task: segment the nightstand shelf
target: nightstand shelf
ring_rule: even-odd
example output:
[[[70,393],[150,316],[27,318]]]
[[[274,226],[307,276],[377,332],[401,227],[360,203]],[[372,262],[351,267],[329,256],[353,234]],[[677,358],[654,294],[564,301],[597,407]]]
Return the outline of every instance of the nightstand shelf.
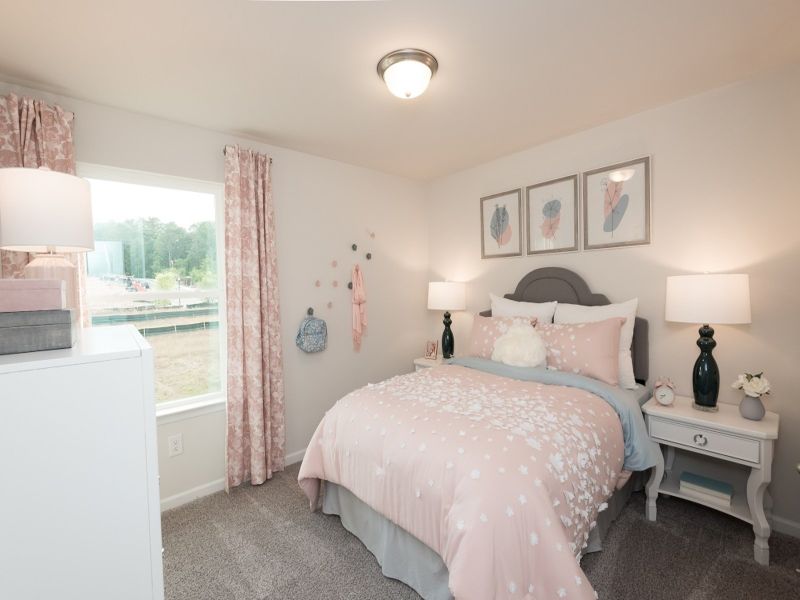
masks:
[[[687,453],[678,450],[671,470],[665,472],[665,476],[660,485],[659,493],[670,496],[676,497],[709,507],[751,524],[753,523],[752,517],[747,501],[747,482],[749,471],[739,467],[727,468],[731,466],[722,462],[698,461]],[[694,473],[701,473],[705,476],[732,484],[734,490],[730,508],[724,508],[714,504],[705,502],[697,498],[685,494],[680,491],[680,476],[685,470]]]
[[[767,488],[770,483],[774,443],[778,436],[779,416],[768,411],[762,421],[750,421],[741,417],[736,405],[720,404],[718,412],[703,412],[692,408],[692,399],[678,396],[672,406],[662,406],[652,398],[643,407],[651,440],[660,445],[665,453],[665,461],[654,469],[648,488],[648,505],[655,502],[658,493],[676,497],[707,506],[751,524],[755,535],[754,560],[768,566],[770,526],[768,519],[772,504]],[[721,507],[680,491],[680,477],[684,470],[730,484],[733,488],[730,507]]]

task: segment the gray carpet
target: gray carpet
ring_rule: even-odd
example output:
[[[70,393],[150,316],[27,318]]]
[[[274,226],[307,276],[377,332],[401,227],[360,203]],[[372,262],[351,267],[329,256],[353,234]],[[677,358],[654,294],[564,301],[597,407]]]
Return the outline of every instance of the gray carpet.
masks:
[[[296,481],[297,464],[261,487],[243,486],[229,495],[219,493],[165,513],[162,517],[166,595],[168,600],[341,600],[418,599],[417,594],[401,583],[385,578],[373,556],[342,527],[337,517],[310,512]],[[603,552],[585,556],[581,565],[602,599],[621,600],[646,598],[656,600],[769,599],[800,599],[800,540],[775,533],[771,539],[771,567],[761,567],[752,560],[752,531],[746,524],[693,503],[662,497],[659,501],[659,521],[653,524],[644,520],[644,497],[636,493],[609,532]]]

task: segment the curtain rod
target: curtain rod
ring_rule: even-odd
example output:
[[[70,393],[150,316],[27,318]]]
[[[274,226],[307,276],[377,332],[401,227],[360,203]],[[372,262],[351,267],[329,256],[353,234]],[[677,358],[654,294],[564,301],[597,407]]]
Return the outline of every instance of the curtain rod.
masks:
[[[226,149],[227,148],[223,147],[223,155],[226,155]],[[272,164],[273,162],[273,161],[272,157],[269,157],[269,163]]]

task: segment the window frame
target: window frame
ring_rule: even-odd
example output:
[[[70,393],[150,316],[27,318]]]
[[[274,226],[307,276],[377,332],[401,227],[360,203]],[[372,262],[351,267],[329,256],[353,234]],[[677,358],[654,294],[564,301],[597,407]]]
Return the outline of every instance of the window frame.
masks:
[[[225,245],[225,208],[223,183],[181,177],[83,162],[78,162],[76,171],[78,176],[85,178],[210,194],[215,198],[216,259],[219,284],[217,291],[219,327],[220,375],[220,391],[155,403],[156,414],[160,422],[167,422],[183,417],[185,413],[190,411],[200,414],[221,410],[225,406],[227,399],[227,321],[226,298]]]

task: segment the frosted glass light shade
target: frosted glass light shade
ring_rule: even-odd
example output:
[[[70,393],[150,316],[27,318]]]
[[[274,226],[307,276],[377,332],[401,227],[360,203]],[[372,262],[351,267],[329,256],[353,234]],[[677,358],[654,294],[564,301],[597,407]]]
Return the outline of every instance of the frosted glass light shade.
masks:
[[[76,176],[48,170],[27,168],[0,168],[0,249],[37,253],[50,251],[63,253],[84,252],[94,249],[90,187],[87,181]]]
[[[433,310],[464,310],[466,306],[465,297],[465,284],[461,282],[429,282],[428,293],[428,309]]]
[[[378,73],[394,96],[404,99],[409,99],[417,97],[423,93],[427,88],[431,79],[438,69],[438,62],[434,56],[427,51],[413,48],[408,48],[394,51],[382,57],[377,66]]]
[[[702,324],[742,324],[751,322],[751,313],[749,283],[749,276],[745,274],[698,274],[696,275],[672,276],[667,277],[666,290],[665,317],[666,321]]]
[[[424,93],[428,86],[432,75],[431,69],[426,64],[413,60],[403,60],[393,64],[387,68],[383,75],[384,80],[389,90],[394,96],[405,99],[409,99],[417,97]]]

